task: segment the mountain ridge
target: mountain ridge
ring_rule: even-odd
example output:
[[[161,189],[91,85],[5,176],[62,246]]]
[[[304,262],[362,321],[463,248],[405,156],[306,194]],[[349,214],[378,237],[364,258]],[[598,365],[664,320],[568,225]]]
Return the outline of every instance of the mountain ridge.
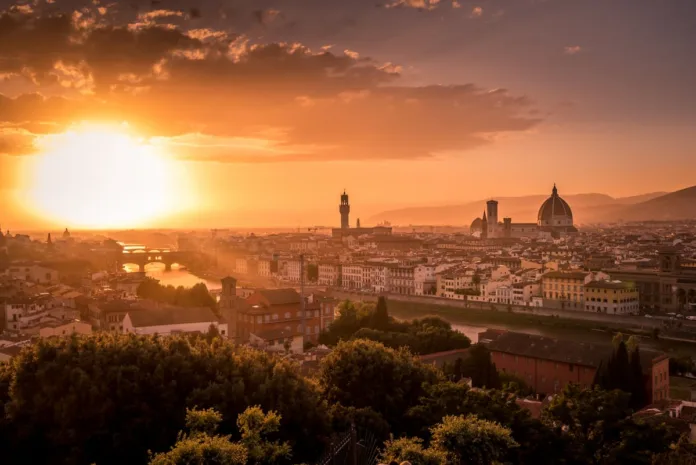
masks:
[[[413,225],[417,224],[440,225],[468,225],[476,218],[480,218],[486,206],[487,198],[472,202],[438,206],[412,207],[389,210],[371,216],[366,220],[370,224],[388,221],[395,225]],[[581,224],[608,220],[615,216],[624,214],[628,217],[641,217],[636,213],[631,215],[631,208],[676,193],[655,192],[632,196],[615,198],[606,194],[596,193],[587,193],[560,195],[571,205],[576,223]],[[514,222],[535,222],[539,207],[549,197],[548,193],[515,197],[494,197],[499,203],[499,219],[510,216]],[[696,186],[682,190],[694,189],[696,193]]]

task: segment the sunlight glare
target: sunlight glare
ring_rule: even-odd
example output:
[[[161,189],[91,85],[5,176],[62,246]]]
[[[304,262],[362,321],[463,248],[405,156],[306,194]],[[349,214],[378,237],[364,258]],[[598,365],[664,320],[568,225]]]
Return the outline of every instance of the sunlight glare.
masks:
[[[173,213],[176,191],[173,187],[174,163],[166,158],[153,146],[125,132],[123,128],[89,125],[57,135],[46,136],[39,142],[40,154],[34,158],[30,171],[31,181],[29,196],[38,213],[52,221],[61,221],[70,226],[93,228],[145,226],[154,219]]]

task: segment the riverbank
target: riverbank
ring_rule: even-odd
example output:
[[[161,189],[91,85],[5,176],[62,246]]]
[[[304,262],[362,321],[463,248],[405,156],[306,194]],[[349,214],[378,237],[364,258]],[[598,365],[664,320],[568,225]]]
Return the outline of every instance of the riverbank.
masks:
[[[609,343],[617,332],[629,335],[635,335],[641,338],[641,343],[648,347],[663,351],[672,355],[687,355],[696,358],[696,341],[674,340],[658,335],[658,339],[654,338],[653,328],[618,327],[614,324],[599,323],[591,321],[495,310],[466,309],[441,305],[408,302],[391,299],[388,306],[391,315],[400,319],[411,319],[429,316],[437,316],[455,325],[462,325],[483,328],[502,329],[557,338],[562,338],[600,343]]]

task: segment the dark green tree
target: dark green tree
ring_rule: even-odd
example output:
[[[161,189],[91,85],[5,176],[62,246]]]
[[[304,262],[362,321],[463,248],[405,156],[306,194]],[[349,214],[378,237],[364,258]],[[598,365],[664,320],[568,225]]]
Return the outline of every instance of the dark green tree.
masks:
[[[388,313],[386,300],[384,296],[379,296],[376,307],[371,316],[370,323],[370,328],[375,329],[381,331],[387,331],[389,328],[389,324],[390,322]]]
[[[5,413],[0,429],[4,440],[3,464],[75,464],[96,463],[103,465],[146,462],[148,449],[155,452],[168,450],[185,424],[186,409],[190,407],[213,408],[224,416],[220,426],[221,435],[239,431],[234,419],[249,406],[257,405],[282,415],[275,439],[290,442],[295,459],[314,460],[331,432],[329,412],[315,384],[303,377],[292,363],[251,349],[235,347],[232,343],[218,339],[208,343],[204,338],[168,337],[100,334],[95,336],[57,339],[42,339],[18,355],[12,363],[0,370],[0,397]]]
[[[324,359],[319,376],[319,383],[327,400],[331,403],[339,403],[345,407],[370,408],[381,415],[391,426],[395,432],[404,430],[403,415],[412,406],[416,405],[421,397],[426,393],[426,386],[441,381],[443,377],[432,367],[419,363],[407,350],[393,350],[373,341],[361,340],[340,343],[333,352]]]
[[[311,263],[307,265],[307,280],[310,282],[317,282],[319,278],[319,271],[318,266],[319,265]]]
[[[679,434],[666,423],[648,425],[633,419],[630,404],[630,394],[619,390],[605,391],[598,388],[584,389],[576,385],[568,385],[561,395],[555,396],[543,413],[545,421],[564,428],[573,443],[567,454],[576,463],[602,464],[649,463],[652,456],[666,451],[670,445],[678,440]]]
[[[474,387],[481,387],[497,389],[501,389],[501,384],[496,367],[491,358],[490,351],[482,344],[474,344],[469,351],[468,357],[463,360],[461,367],[461,375],[465,377],[471,378]]]

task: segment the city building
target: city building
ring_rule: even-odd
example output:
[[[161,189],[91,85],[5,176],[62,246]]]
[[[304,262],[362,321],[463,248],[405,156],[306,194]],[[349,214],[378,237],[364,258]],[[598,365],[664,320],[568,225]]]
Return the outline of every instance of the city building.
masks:
[[[350,237],[357,237],[366,235],[387,236],[392,234],[392,227],[385,225],[380,225],[373,227],[360,227],[350,228],[349,218],[350,210],[349,198],[346,192],[344,191],[340,198],[339,211],[341,218],[341,227],[332,229],[332,237],[334,241],[341,242]]]
[[[499,222],[498,209],[498,201],[494,200],[487,201],[486,208],[482,218],[475,219],[471,224],[472,231],[480,233],[480,237],[485,239],[506,238],[515,238],[536,237],[542,235],[548,235],[552,237],[561,237],[578,232],[573,223],[573,213],[568,203],[559,196],[555,183],[551,195],[541,206],[538,212],[536,223],[513,223],[511,218],[503,218]]]
[[[304,341],[316,341],[321,330],[322,324],[322,316],[320,312],[320,304],[316,302],[305,302],[305,309],[303,314],[300,294],[293,289],[259,289],[245,300],[245,304],[236,310],[236,340],[241,343],[249,342],[252,334],[261,339],[269,338],[267,331],[273,331],[273,334],[277,334],[279,330],[286,331],[287,337],[299,335],[304,335]]]
[[[608,359],[613,349],[611,345],[593,344],[565,339],[556,339],[540,336],[511,332],[505,332],[493,336],[487,346],[491,353],[491,358],[498,370],[519,377],[537,393],[547,395],[559,393],[570,383],[587,387],[591,387],[597,371]],[[669,357],[664,353],[642,348],[640,352],[648,403],[669,398]]]
[[[591,281],[585,285],[584,291],[585,305],[585,310],[601,313],[616,314],[637,314],[639,311],[639,293],[635,285],[636,284],[618,281]]]
[[[189,333],[198,333],[205,334],[213,327],[217,328],[220,335],[225,338],[229,335],[227,323],[218,319],[210,308],[206,307],[164,307],[162,308],[145,310],[141,311],[128,312],[123,321],[123,332],[141,335],[161,335],[165,336]]]
[[[682,266],[682,259],[677,250],[672,247],[663,247],[658,254],[658,266],[654,269],[624,269],[620,268],[607,270],[613,278],[625,282],[633,283],[637,288],[639,295],[639,310],[645,312],[682,312],[688,310],[696,310],[696,269]]]
[[[542,275],[542,296],[544,300],[544,307],[556,308],[572,310],[584,310],[585,290],[585,285],[594,280],[601,279],[607,275],[596,275],[592,272],[578,271],[552,271]]]

